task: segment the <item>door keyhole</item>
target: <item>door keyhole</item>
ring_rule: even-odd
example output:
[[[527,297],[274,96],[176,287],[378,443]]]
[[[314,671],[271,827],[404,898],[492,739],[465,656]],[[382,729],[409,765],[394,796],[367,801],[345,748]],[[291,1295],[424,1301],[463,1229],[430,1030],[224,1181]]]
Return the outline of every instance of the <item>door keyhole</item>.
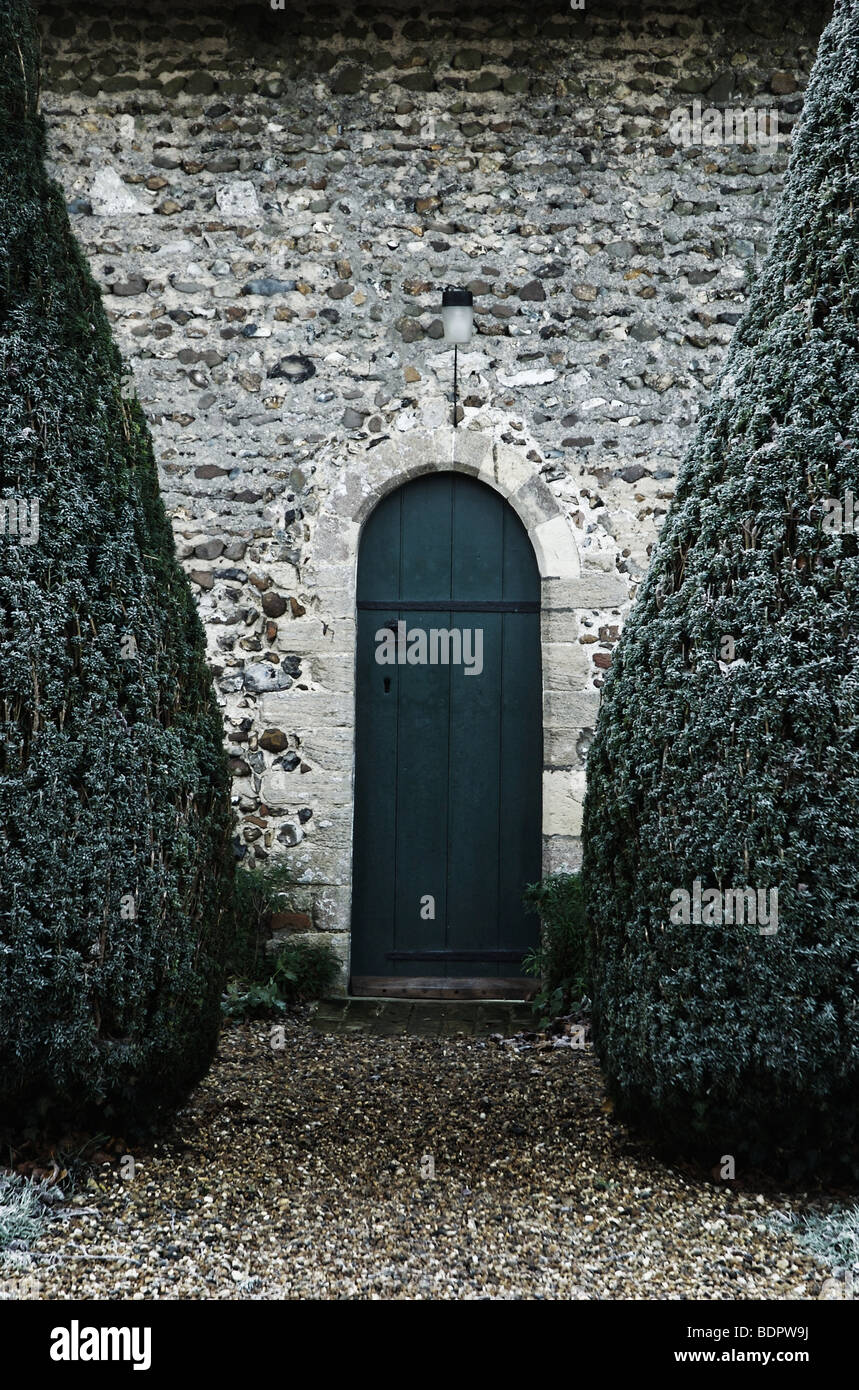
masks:
[[[384,693],[390,693],[391,685],[391,677],[384,677]]]

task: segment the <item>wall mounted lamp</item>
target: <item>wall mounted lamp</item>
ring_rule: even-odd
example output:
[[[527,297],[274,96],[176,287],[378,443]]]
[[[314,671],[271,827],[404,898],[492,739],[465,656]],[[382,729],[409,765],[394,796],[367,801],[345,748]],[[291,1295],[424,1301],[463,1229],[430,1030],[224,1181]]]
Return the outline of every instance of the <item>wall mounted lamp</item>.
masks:
[[[457,427],[457,400],[458,346],[470,342],[473,328],[473,294],[469,291],[448,286],[444,289],[442,297],[442,322],[445,341],[454,345],[454,387],[453,426]]]

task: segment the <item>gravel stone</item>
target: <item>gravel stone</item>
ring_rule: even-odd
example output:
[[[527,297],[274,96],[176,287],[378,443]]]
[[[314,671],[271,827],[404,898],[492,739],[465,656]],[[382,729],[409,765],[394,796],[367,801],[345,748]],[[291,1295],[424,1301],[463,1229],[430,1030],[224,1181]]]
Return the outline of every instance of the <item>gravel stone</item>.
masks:
[[[169,1131],[150,1148],[133,1149],[135,1176],[122,1179],[119,1156],[96,1167],[88,1183],[34,1244],[42,1297],[53,1299],[683,1299],[722,1300],[818,1298],[824,1272],[773,1225],[784,1224],[784,1196],[760,1194],[655,1160],[614,1121],[592,1053],[546,1038],[327,1034],[290,1017],[277,1022],[225,1026],[216,1063]]]

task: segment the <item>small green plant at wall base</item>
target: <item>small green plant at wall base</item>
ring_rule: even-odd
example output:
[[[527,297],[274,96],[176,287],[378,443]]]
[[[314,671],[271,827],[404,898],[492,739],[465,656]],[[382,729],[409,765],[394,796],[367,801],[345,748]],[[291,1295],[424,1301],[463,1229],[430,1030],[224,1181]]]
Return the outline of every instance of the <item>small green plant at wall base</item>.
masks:
[[[288,1000],[296,1002],[309,1002],[323,997],[332,986],[340,970],[340,961],[333,947],[326,942],[304,937],[302,933],[297,933],[280,948],[277,959],[277,965],[284,995]]]
[[[588,930],[581,882],[579,874],[556,873],[527,888],[524,900],[527,908],[540,916],[542,925],[541,944],[526,956],[522,966],[526,973],[542,980],[543,987],[534,1000],[534,1007],[539,1016],[551,1019],[570,1012],[575,1004],[588,992]]]
[[[267,979],[270,969],[270,962],[265,953],[265,945],[269,932],[272,915],[283,907],[283,896],[293,885],[292,872],[284,863],[267,863],[262,866],[237,869],[235,887],[235,918],[229,958],[229,973],[248,980],[263,982]]]
[[[275,1013],[284,1013],[288,1007],[310,1002],[323,996],[330,988],[339,973],[339,960],[335,951],[328,943],[307,939],[298,934],[281,947],[272,972],[266,981],[235,978],[229,982],[222,1003],[223,1011],[228,1017],[249,1019],[267,1017]]]
[[[287,1006],[281,995],[277,978],[273,976],[265,983],[239,979],[232,979],[228,984],[222,1003],[223,1012],[229,1017],[240,1019],[266,1018],[272,1014],[285,1012]]]

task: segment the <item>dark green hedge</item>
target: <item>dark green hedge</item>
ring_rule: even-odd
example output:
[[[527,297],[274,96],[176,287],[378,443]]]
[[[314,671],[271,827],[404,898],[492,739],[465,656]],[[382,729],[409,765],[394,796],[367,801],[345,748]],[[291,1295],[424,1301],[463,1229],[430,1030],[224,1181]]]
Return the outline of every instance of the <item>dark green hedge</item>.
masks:
[[[39,498],[39,540],[0,538],[0,1122],[14,1125],[34,1109],[72,1116],[99,1108],[139,1118],[179,1099],[205,1068],[215,1045],[231,888],[229,782],[200,623],[161,501],[150,438],[139,404],[122,398],[123,370],[95,284],[71,233],[62,194],[45,176],[43,126],[36,112],[38,62],[32,15],[26,0],[0,1],[0,498]]]
[[[728,355],[725,371],[681,471],[677,493],[606,684],[596,739],[589,757],[584,876],[594,939],[594,1006],[598,1050],[620,1113],[675,1147],[799,1174],[822,1165],[859,1172],[859,549],[856,535],[827,532],[824,499],[859,493],[857,322],[859,287],[859,3],[841,1],[822,40],[792,157],[771,251]],[[672,890],[691,891],[695,878],[707,889],[779,889],[779,927],[771,936],[752,926],[686,925],[669,920]]]

